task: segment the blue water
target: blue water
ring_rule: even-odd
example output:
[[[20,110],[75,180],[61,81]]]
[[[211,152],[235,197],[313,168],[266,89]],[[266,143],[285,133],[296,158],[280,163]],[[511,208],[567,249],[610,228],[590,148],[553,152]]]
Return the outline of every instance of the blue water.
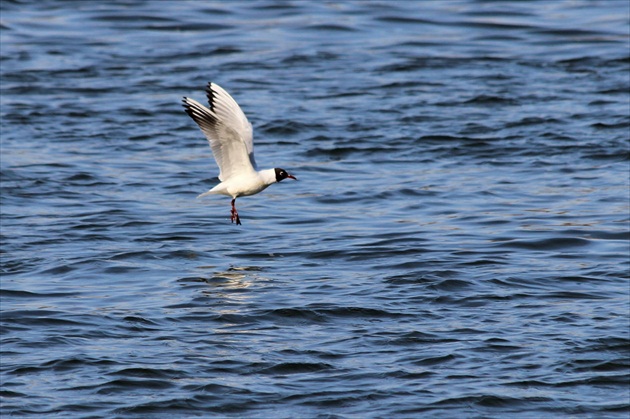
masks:
[[[626,1],[536,1],[325,2],[3,1],[1,7],[1,388],[0,413],[8,417],[417,418],[558,417],[627,418],[630,411],[629,185],[630,163],[630,7]],[[243,226],[231,225],[229,197],[195,198],[218,183],[218,171],[204,137],[180,106],[183,95],[205,101],[204,86],[210,81],[220,84],[239,102],[253,124],[257,162],[262,168],[281,167],[299,177],[237,201]]]

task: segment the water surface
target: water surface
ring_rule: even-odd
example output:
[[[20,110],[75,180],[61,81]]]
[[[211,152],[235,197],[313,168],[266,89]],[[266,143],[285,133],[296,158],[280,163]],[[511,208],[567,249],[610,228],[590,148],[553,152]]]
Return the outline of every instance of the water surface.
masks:
[[[3,2],[1,20],[2,354],[2,415],[25,417],[415,418],[420,417],[627,417],[630,410],[629,346],[629,7],[625,1],[528,2],[277,2],[267,0],[246,2]],[[179,105],[182,95],[203,100],[207,81],[219,83],[236,98],[253,124],[258,165],[285,168],[301,180],[274,185],[260,195],[238,199],[242,227],[229,223],[229,197],[194,198],[217,184],[218,171],[204,137]]]

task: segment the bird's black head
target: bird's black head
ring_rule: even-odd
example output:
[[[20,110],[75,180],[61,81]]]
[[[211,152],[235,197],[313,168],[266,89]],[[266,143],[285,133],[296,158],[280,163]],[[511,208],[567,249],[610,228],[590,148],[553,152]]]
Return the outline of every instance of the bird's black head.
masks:
[[[297,180],[295,177],[283,169],[279,168],[275,168],[276,181],[279,182],[287,178]]]

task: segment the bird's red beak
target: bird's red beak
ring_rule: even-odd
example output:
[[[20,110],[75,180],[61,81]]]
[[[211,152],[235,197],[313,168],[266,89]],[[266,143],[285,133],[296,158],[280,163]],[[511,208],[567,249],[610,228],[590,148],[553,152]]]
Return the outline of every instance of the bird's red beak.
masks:
[[[288,178],[290,178],[297,181],[297,178],[292,175],[288,174],[287,177]]]

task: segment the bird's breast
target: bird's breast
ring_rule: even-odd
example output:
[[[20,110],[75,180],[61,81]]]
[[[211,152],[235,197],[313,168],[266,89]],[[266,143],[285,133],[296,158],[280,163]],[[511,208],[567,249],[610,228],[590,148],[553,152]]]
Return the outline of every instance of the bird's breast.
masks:
[[[255,174],[244,176],[239,176],[229,179],[227,187],[229,194],[235,197],[242,196],[247,196],[257,194],[269,186],[256,172]]]

